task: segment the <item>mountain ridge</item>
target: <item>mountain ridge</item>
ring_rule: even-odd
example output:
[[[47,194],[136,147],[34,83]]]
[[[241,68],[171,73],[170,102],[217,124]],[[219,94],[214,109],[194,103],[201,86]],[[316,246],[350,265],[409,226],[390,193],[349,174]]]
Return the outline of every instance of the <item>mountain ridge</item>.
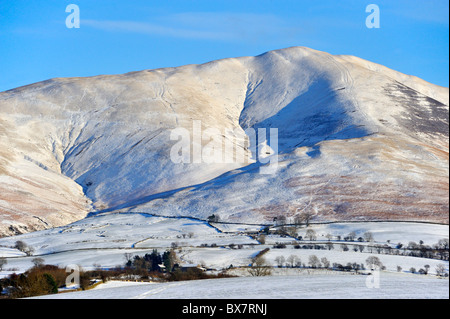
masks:
[[[268,52],[255,57],[229,58],[196,65],[130,72],[122,75],[104,75],[85,78],[56,78],[0,93],[0,130],[1,136],[0,169],[4,195],[0,197],[1,233],[5,235],[61,225],[80,219],[92,212],[109,211],[115,207],[131,211],[170,211],[172,215],[181,214],[204,218],[215,212],[227,220],[270,220],[278,214],[294,215],[301,212],[316,190],[317,206],[309,208],[317,219],[370,218],[392,214],[397,218],[427,219],[448,222],[448,199],[444,198],[448,183],[448,128],[448,88],[443,88],[353,56],[337,56],[303,47],[293,47]],[[171,162],[167,152],[173,145],[169,137],[171,129],[185,127],[192,133],[193,120],[202,120],[202,128],[214,127],[223,132],[233,128],[243,133],[246,128],[278,128],[281,171],[272,177],[244,173],[251,171],[253,154],[245,152],[246,163],[192,164],[179,165]],[[359,218],[354,210],[362,209],[349,194],[384,183],[399,199],[387,198],[387,204],[364,207]],[[309,188],[297,179],[318,179],[318,184]],[[343,182],[346,178],[362,181],[360,188]],[[324,190],[336,195],[344,190],[345,195],[317,197]],[[403,193],[415,193],[413,204],[408,203]],[[228,206],[220,207],[209,202],[211,198]],[[176,192],[163,200],[157,194]],[[370,201],[371,195],[358,197],[361,202]],[[395,174],[384,169],[385,165],[399,171]],[[234,147],[243,147],[242,142],[234,140]],[[275,188],[264,187],[270,181]],[[394,206],[401,212],[393,214]]]

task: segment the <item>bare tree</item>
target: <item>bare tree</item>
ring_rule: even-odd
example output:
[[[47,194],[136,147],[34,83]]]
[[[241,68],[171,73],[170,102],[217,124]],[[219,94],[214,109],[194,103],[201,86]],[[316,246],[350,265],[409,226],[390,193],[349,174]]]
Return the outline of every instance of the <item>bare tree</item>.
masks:
[[[7,259],[4,257],[0,257],[0,271],[2,271],[4,266],[7,264]]]
[[[366,263],[370,269],[380,268],[380,270],[383,266],[383,265],[378,257],[374,256],[370,256],[366,259]]]
[[[21,241],[16,241],[15,245],[14,247],[20,251],[25,253],[27,256],[31,256],[34,252],[34,249],[26,244],[25,242]]]
[[[294,218],[294,223],[296,227],[302,226],[300,225],[302,224],[304,220],[302,215],[296,215]]]
[[[363,237],[366,242],[372,242],[374,241],[374,237],[372,233],[369,231],[368,231],[364,233],[363,236]]]
[[[308,229],[306,232],[305,236],[307,239],[308,237],[310,241],[312,241],[316,240],[317,236],[316,237],[316,232],[312,229]]]
[[[22,241],[18,240],[20,241],[16,241],[15,244],[14,248],[15,248],[22,252],[26,252],[25,251],[27,248],[28,247],[26,243]]]
[[[26,250],[27,251],[24,251],[27,256],[31,256],[33,255],[35,250],[34,249],[33,247],[29,246],[28,247]]]
[[[302,213],[302,219],[306,227],[308,227],[310,223],[311,217],[312,219],[313,214],[309,212],[306,212]]]
[[[281,255],[282,256],[279,256],[275,258],[275,262],[276,262],[278,267],[280,268],[284,266],[283,265],[285,262],[285,257]]]
[[[132,260],[133,256],[133,254],[131,253],[125,253],[124,256],[127,262],[127,264]]]
[[[299,259],[296,255],[290,255],[287,259],[287,263],[289,263],[290,267],[293,268],[297,263]]]
[[[34,267],[38,268],[42,266],[44,264],[45,260],[42,258],[37,257],[32,259],[32,263],[34,264]]]
[[[287,234],[288,235],[295,238],[296,236],[297,238],[297,228],[295,227],[286,227],[286,230],[285,230]]]
[[[436,275],[442,277],[447,277],[448,275],[446,268],[447,267],[443,264],[439,264],[435,267]]]
[[[321,267],[321,263],[319,259],[316,255],[312,255],[310,256],[309,257],[309,266],[313,268],[319,268]]]
[[[267,265],[265,258],[262,256],[258,256],[252,260],[252,264],[248,271],[251,276],[267,276],[271,275],[272,271],[272,267]]]
[[[354,241],[356,237],[356,232],[353,231],[348,234],[349,241]]]
[[[324,258],[321,258],[321,262],[322,262],[324,268],[328,268],[330,267],[330,263],[326,257],[322,257]]]

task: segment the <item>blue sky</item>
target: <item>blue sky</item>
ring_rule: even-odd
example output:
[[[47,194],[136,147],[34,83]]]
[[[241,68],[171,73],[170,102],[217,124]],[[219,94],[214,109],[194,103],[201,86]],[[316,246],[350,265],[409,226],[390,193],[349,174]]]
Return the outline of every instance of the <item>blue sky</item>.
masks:
[[[206,62],[220,58],[257,55],[270,50],[293,46],[305,46],[335,54],[350,54],[381,64],[404,73],[418,76],[432,83],[449,87],[449,5],[447,0],[429,0],[425,1],[407,0],[368,1],[356,0],[319,0],[315,1],[287,0],[133,0],[51,0],[41,1],[19,0],[0,0],[0,91],[56,77],[90,76],[102,74],[115,74],[133,71]],[[70,29],[66,27],[66,6],[73,3],[80,7],[80,29]],[[380,29],[370,29],[366,27],[366,6],[373,3],[380,7]]]

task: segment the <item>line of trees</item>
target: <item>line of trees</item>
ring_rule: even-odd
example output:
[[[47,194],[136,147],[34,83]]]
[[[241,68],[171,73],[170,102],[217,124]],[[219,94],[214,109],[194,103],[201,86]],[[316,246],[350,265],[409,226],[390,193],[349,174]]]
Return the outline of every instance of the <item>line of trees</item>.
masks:
[[[307,262],[303,263],[299,256],[291,255],[286,258],[282,255],[281,255],[274,258],[278,268],[297,268],[320,269],[325,269],[339,271],[353,271],[357,273],[362,270],[366,269],[365,264],[352,263],[350,262],[345,265],[338,263],[332,263],[325,257],[320,259],[315,255],[310,255]],[[265,258],[261,255],[254,257],[248,271],[251,276],[266,276],[272,274],[273,267],[266,262]],[[366,260],[366,265],[371,269],[377,268],[383,270],[385,268],[377,256],[369,256]]]
[[[314,243],[308,243],[302,244],[298,242],[292,242],[293,247],[296,249],[332,250],[339,246],[342,251],[364,252],[381,254],[394,255],[408,256],[432,259],[445,260],[449,261],[449,256],[448,239],[441,239],[438,243],[431,246],[425,245],[420,240],[419,244],[411,242],[404,246],[400,243],[393,247],[391,244],[371,244],[365,245],[358,243],[353,244],[345,243],[341,243],[337,244],[330,241],[322,244]],[[286,248],[288,244],[280,242],[276,242],[273,246],[273,248],[278,249]]]

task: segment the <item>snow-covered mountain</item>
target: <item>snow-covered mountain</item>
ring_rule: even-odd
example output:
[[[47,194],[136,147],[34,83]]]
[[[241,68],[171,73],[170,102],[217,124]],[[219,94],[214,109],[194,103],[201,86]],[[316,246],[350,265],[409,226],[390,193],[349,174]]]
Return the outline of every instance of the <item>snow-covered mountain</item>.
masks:
[[[280,214],[289,217],[308,211],[318,220],[424,220],[448,223],[448,140],[449,90],[353,56],[337,56],[303,47],[295,47],[266,53],[256,57],[229,58],[204,64],[84,78],[57,78],[0,93],[0,236],[57,226],[81,219],[90,213],[116,211],[144,212],[168,216],[191,216],[205,219],[212,214],[218,214],[223,220],[247,222],[271,221]],[[192,133],[200,120],[202,129],[214,128],[237,149],[243,150],[245,161],[228,163],[174,163],[169,156],[175,141],[170,138],[172,130],[181,127]],[[278,128],[279,167],[275,174],[261,174],[251,149],[229,134],[232,129],[242,134],[249,128]]]

